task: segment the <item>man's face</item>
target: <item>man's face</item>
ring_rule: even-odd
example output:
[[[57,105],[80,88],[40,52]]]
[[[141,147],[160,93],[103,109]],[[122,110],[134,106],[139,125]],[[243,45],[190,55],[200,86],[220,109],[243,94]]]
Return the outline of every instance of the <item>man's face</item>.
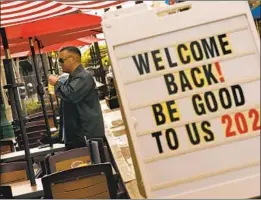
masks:
[[[65,51],[60,52],[59,59],[59,64],[62,68],[63,72],[68,73],[69,73],[73,70],[71,70],[74,63],[74,55],[69,52],[65,50]]]

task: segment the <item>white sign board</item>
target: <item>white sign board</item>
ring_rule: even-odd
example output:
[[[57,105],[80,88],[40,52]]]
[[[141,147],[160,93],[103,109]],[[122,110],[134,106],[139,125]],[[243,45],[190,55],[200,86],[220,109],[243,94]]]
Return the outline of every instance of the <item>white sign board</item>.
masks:
[[[162,9],[154,10],[148,10],[146,6],[142,5],[105,14],[102,24],[110,55],[112,61],[113,69],[133,145],[147,198],[248,198],[260,195],[260,42],[247,1],[196,1],[182,3]]]

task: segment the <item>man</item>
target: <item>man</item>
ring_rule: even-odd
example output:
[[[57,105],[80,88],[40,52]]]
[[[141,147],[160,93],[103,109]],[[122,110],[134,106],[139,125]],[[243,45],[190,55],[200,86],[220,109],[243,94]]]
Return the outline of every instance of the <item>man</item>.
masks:
[[[67,149],[79,148],[86,146],[86,139],[95,138],[102,138],[104,135],[104,125],[102,113],[99,101],[97,92],[95,89],[95,82],[92,76],[85,70],[81,64],[81,53],[79,49],[75,47],[65,47],[60,50],[59,63],[62,67],[63,72],[70,74],[67,80],[63,84],[58,77],[53,75],[49,76],[49,83],[54,86],[55,90],[55,94],[61,99],[61,104],[60,131],[59,136],[64,138],[63,139]]]

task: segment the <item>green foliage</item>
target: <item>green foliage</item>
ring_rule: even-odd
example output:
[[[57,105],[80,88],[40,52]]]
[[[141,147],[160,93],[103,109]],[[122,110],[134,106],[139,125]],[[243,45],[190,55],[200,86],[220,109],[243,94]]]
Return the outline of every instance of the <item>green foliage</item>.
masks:
[[[28,101],[26,104],[27,113],[30,114],[32,114],[40,111],[41,109],[41,104],[38,102]]]
[[[43,111],[42,110],[42,107],[41,102],[37,101],[32,101],[28,100],[26,103],[27,114],[29,115],[32,114],[39,112]],[[51,109],[51,107],[50,103],[46,98],[45,100],[45,106],[47,110],[50,109]]]
[[[104,65],[105,61],[106,59],[109,66],[111,63],[108,55],[107,46],[105,45],[99,45],[102,61],[103,66],[106,66]],[[91,65],[92,61],[91,59],[90,48],[88,49],[83,53],[82,58],[82,63],[84,67],[86,67],[90,65]]]
[[[102,62],[104,69],[107,69],[108,67],[109,65],[110,67],[111,63],[110,59],[108,55],[106,55],[106,56],[102,58]],[[107,66],[105,65],[105,61],[107,61]]]
[[[81,61],[84,67],[88,66],[91,62],[91,60],[90,49],[89,49],[85,51],[82,56]]]

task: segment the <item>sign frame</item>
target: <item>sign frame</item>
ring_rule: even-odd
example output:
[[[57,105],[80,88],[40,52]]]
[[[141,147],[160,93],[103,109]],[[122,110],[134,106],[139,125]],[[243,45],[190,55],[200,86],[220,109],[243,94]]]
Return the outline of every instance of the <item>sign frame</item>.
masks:
[[[128,141],[129,141],[133,159],[139,188],[142,195],[148,198],[154,198],[149,187],[149,178],[146,174],[142,173],[145,169],[143,161],[137,156],[140,149],[137,140],[135,128],[136,124],[136,119],[131,115],[130,108],[119,68],[118,58],[126,56],[124,53],[114,51],[117,47],[121,46],[155,36],[205,24],[242,15],[246,16],[256,47],[256,51],[260,56],[260,41],[253,19],[252,15],[247,2],[236,2],[230,1],[226,2],[218,1],[208,2],[204,1],[196,2],[189,1],[162,8],[147,11],[149,9],[144,5],[140,5],[127,9],[123,9],[112,12],[105,13],[103,17],[102,25],[108,47],[110,57],[113,67],[113,71],[116,81],[116,85],[121,107],[123,117],[127,131]],[[202,191],[197,191],[193,194],[189,193],[176,196],[169,195],[168,197],[175,198],[192,198],[209,197],[210,193],[215,196],[219,194],[219,189],[216,190],[212,188],[210,190]],[[246,182],[242,183],[242,179],[233,183],[236,188],[242,188],[243,184],[257,183],[257,179],[260,179],[260,173],[258,177],[246,177]],[[153,21],[153,26],[159,28],[144,28],[144,24]],[[239,195],[247,195],[243,197],[249,198],[255,191],[251,191],[248,193]],[[235,198],[240,197],[228,192],[223,194]],[[193,18],[192,15],[197,15],[197,18]],[[135,30],[143,30],[141,31],[133,31],[135,26]],[[179,12],[182,10],[187,12]],[[204,10],[204,12],[200,12],[200,10]],[[185,11],[187,7],[189,10]]]

